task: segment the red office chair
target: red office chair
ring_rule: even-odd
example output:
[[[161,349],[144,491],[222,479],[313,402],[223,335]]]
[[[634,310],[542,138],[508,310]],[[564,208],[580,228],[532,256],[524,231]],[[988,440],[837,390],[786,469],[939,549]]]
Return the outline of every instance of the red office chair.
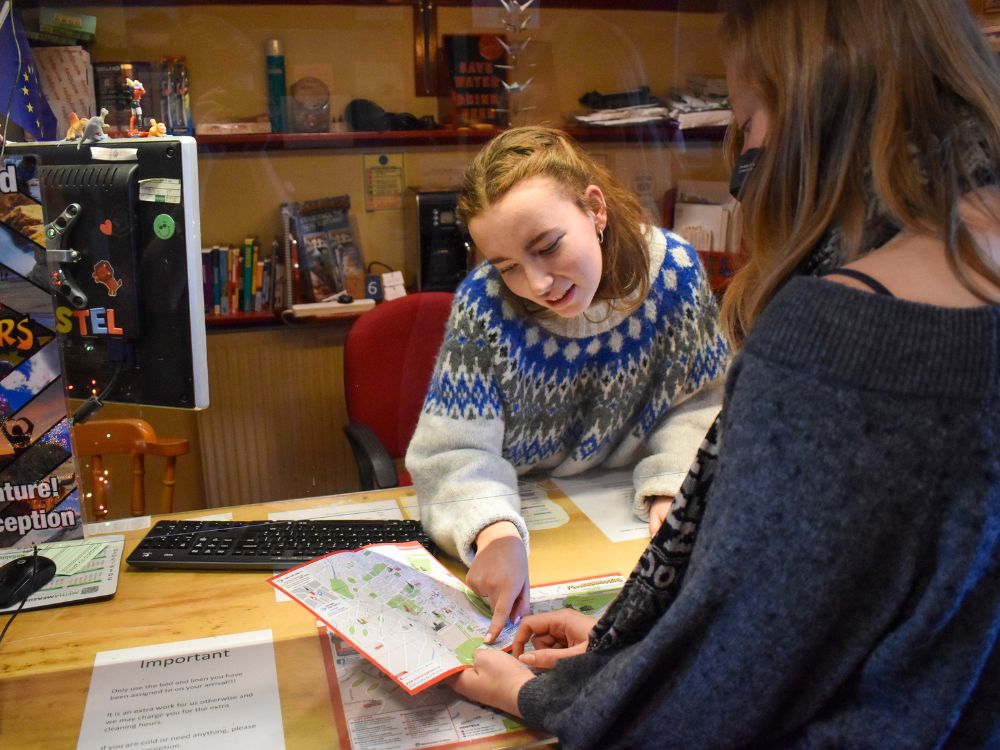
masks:
[[[412,484],[406,471],[397,472],[394,460],[403,458],[419,417],[438,351],[442,342],[453,296],[450,292],[419,292],[382,303],[358,318],[349,331],[345,346],[345,389],[349,423],[344,429],[356,459],[362,489],[368,490]]]

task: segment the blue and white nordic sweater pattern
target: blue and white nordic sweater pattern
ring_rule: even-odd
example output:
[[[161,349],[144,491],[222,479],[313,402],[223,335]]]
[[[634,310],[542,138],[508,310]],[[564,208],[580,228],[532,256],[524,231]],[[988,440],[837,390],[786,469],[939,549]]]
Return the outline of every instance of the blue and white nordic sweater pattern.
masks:
[[[717,326],[716,307],[695,250],[678,237],[663,231],[667,247],[657,270],[654,266],[650,292],[640,307],[630,315],[592,326],[585,336],[556,334],[536,319],[515,310],[502,294],[499,273],[487,264],[481,265],[460,285],[423,412],[456,420],[504,420],[503,455],[517,470],[567,459],[575,465],[597,464],[623,441],[639,443],[656,427],[672,404],[722,374],[730,352]]]

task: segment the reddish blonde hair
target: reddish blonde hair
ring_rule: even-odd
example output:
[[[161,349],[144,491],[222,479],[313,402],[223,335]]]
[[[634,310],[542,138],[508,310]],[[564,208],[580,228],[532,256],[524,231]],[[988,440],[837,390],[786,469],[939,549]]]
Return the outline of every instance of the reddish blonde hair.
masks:
[[[543,176],[550,178],[565,191],[566,196],[577,203],[582,211],[593,210],[585,201],[584,192],[589,185],[596,185],[604,193],[608,223],[604,229],[602,278],[594,298],[613,301],[629,298],[631,302],[624,306],[628,311],[635,309],[647,295],[649,288],[649,256],[642,230],[643,210],[637,198],[617,182],[606,169],[584,152],[574,140],[561,131],[541,126],[526,126],[504,131],[486,144],[466,170],[458,207],[459,214],[466,223],[495,203],[517,184],[530,177]]]

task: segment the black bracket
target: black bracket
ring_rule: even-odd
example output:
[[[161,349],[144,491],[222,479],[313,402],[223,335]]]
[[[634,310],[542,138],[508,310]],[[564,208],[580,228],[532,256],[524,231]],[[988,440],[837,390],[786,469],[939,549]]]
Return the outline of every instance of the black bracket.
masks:
[[[46,249],[45,253],[51,289],[78,310],[87,306],[88,300],[86,295],[71,277],[67,276],[62,266],[79,262],[83,258],[79,252],[69,247],[69,231],[79,217],[81,206],[77,203],[71,203],[52,221],[45,225]]]

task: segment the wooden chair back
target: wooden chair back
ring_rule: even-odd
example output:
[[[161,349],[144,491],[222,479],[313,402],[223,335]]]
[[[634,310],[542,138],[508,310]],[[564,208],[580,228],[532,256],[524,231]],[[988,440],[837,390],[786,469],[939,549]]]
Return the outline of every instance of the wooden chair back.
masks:
[[[145,459],[147,455],[165,457],[165,465],[162,481],[162,506],[159,512],[172,512],[176,470],[176,457],[187,454],[190,449],[189,441],[184,438],[158,437],[150,424],[143,419],[109,419],[105,420],[93,420],[73,426],[73,442],[78,459],[89,458],[91,462],[92,508],[95,520],[101,520],[107,517],[108,511],[105,495],[106,478],[103,456],[114,455],[131,455],[132,478],[131,515],[136,516],[146,515],[144,483],[145,475]]]

